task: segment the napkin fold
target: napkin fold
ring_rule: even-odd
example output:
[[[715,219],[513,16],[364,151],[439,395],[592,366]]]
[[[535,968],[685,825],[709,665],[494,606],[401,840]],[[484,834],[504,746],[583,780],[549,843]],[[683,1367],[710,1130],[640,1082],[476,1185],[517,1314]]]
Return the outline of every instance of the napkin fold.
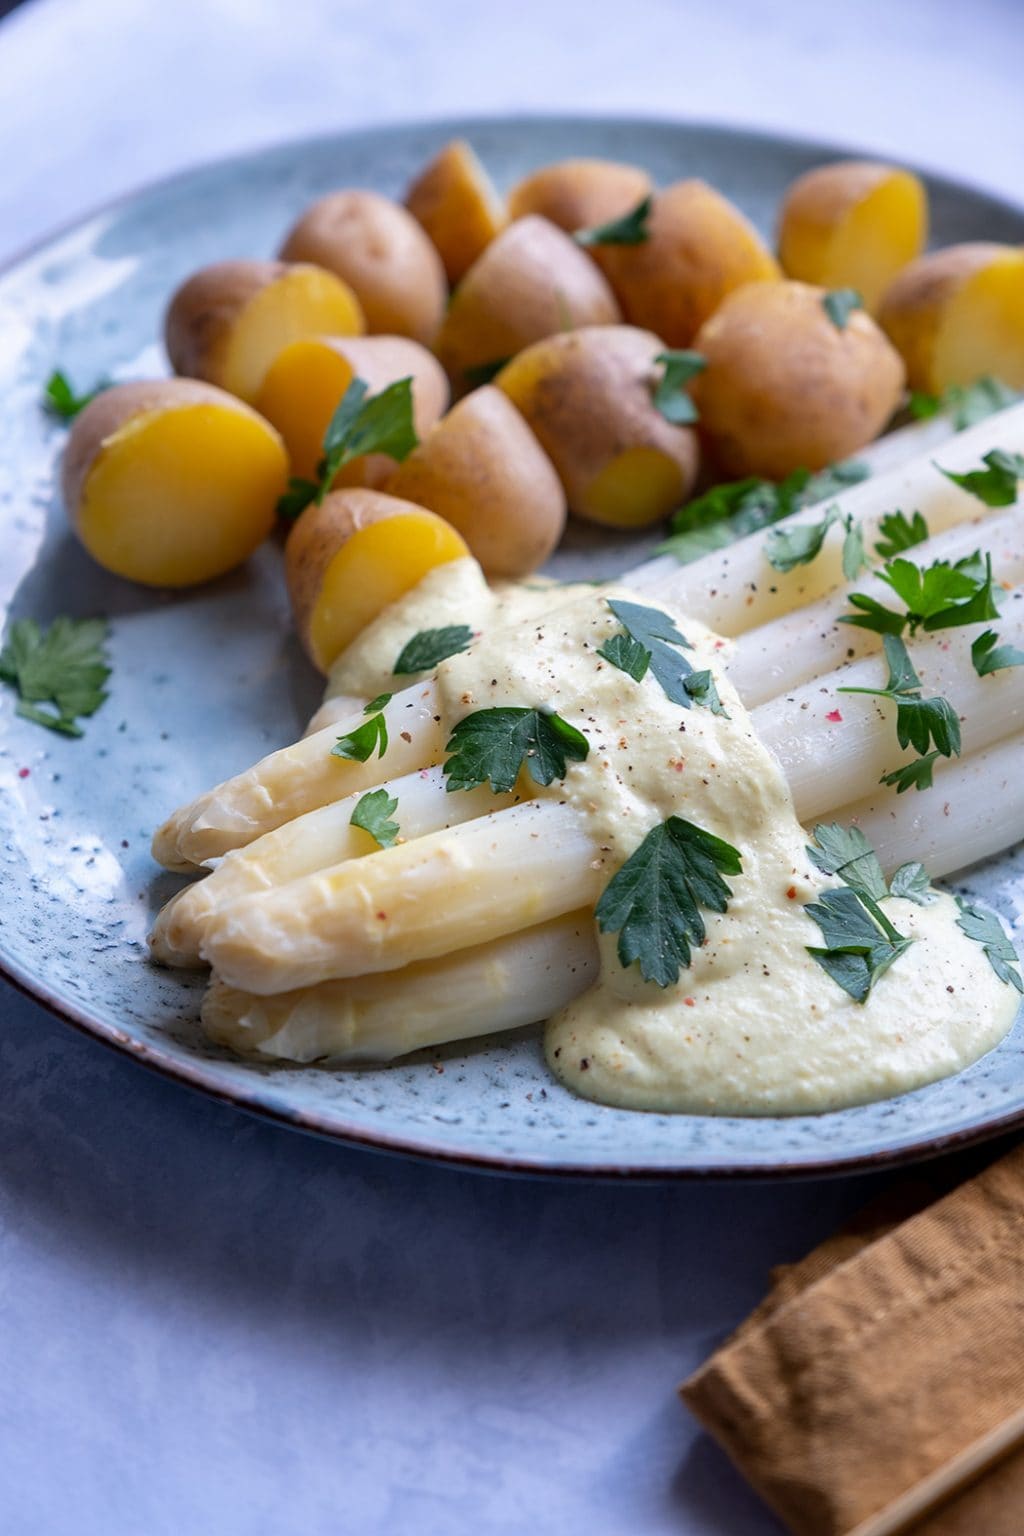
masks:
[[[879,1202],[801,1261],[777,1271],[767,1299],[680,1389],[685,1403],[797,1536],[843,1536],[1005,1421],[1024,1403],[1024,1150],[1022,1146],[940,1199],[922,1184]],[[1021,1536],[1024,1531],[1024,1447],[913,1527],[920,1536]]]

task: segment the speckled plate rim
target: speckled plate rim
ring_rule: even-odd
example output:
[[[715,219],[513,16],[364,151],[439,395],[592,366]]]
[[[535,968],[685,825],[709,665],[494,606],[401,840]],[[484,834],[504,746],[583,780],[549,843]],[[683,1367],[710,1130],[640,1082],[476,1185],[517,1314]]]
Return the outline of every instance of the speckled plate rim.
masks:
[[[758,1182],[779,1179],[816,1179],[875,1171],[928,1160],[992,1140],[1024,1126],[1024,1107],[961,1129],[870,1152],[758,1164],[728,1163],[640,1166],[605,1163],[584,1165],[552,1159],[457,1151],[429,1144],[422,1135],[407,1137],[367,1131],[359,1124],[287,1107],[254,1076],[250,1089],[229,1089],[210,1080],[199,1057],[192,1063],[119,1029],[59,996],[40,976],[0,954],[0,978],[80,1032],[163,1077],[258,1118],[324,1140],[384,1154],[409,1157],[457,1169],[522,1177],[653,1184],[698,1179]],[[272,141],[251,150],[193,163],[166,176],[147,181],[61,224],[0,263],[0,279],[91,221],[127,207],[140,198],[179,187],[197,175],[214,170],[241,172],[271,152],[301,153],[319,147],[400,138],[416,132],[471,139],[481,132],[592,124],[696,133],[725,140],[756,139],[778,148],[799,150],[828,158],[883,158],[880,152],[832,140],[706,120],[632,113],[518,113],[417,119]],[[899,163],[925,177],[937,189],[991,203],[994,209],[1024,217],[1024,204],[901,155]]]

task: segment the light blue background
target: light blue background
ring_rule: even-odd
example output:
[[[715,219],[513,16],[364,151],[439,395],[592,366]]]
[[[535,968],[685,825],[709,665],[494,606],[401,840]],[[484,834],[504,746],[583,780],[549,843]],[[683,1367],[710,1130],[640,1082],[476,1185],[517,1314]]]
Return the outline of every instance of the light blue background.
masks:
[[[576,1536],[765,1536],[779,1529],[678,1405],[673,1388],[762,1295],[769,1266],[808,1248],[879,1185],[879,1180],[768,1187],[608,1187],[504,1181],[409,1164],[296,1138],[155,1079],[0,988],[0,1532],[38,1536],[379,1536]],[[794,0],[781,4],[520,0],[506,10],[470,0],[290,0],[35,0],[0,26],[0,259],[100,200],[181,165],[288,135],[392,118],[519,107],[643,111],[741,121],[848,140],[938,166],[1024,200],[1024,115],[1019,108],[1024,9],[1016,0],[867,0],[853,10]]]

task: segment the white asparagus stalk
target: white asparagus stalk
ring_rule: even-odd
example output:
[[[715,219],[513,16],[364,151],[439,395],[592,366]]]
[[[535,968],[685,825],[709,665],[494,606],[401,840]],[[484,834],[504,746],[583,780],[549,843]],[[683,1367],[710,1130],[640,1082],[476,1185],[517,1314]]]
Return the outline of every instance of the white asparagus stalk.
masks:
[[[548,1016],[586,990],[598,973],[598,952],[592,913],[587,910],[536,928],[396,972],[324,983],[269,997],[258,997],[215,980],[203,1007],[204,1026],[214,1039],[237,1050],[303,1061],[330,1056],[341,1065],[390,1060],[408,1050],[520,1027]],[[1024,839],[1024,736],[1018,734],[986,750],[937,767],[933,791],[901,795],[885,789],[830,816],[844,825],[859,825],[875,849],[888,876],[902,863],[921,859],[933,879],[958,870]]]
[[[371,836],[351,823],[352,814],[365,791],[361,791],[297,817],[243,847],[227,854],[211,874],[180,891],[158,914],[149,941],[152,958],[166,965],[191,968],[201,965],[200,944],[205,925],[213,911],[240,897],[283,884],[329,866],[378,851]],[[431,767],[378,785],[399,802],[395,815],[402,843],[485,815],[517,803],[516,793],[496,795],[486,785],[470,791],[447,795],[440,767]]]
[[[583,911],[440,959],[414,964],[400,971],[337,981],[266,997],[240,991],[215,978],[203,1001],[202,1022],[210,1038],[236,1051],[303,1062],[327,1058],[346,1064],[388,1061],[418,1049],[516,1028],[542,1019],[579,995],[597,978],[598,954],[591,913]]]
[[[734,637],[793,608],[816,601],[842,586],[842,527],[832,527],[816,560],[785,575],[774,570],[764,557],[765,529],[674,571],[662,561],[639,568],[624,580],[635,590],[656,593],[683,615],[700,620],[718,633]],[[900,469],[846,490],[829,502],[859,523],[868,546],[878,538],[881,517],[900,508],[909,514],[920,509],[934,534],[978,516],[979,500],[949,480],[935,464],[931,451]],[[943,469],[960,472],[979,467],[983,455],[997,445],[1013,452],[1024,452],[1024,404],[1019,404],[955,436],[937,454]],[[821,507],[808,507],[786,519],[786,527],[816,522],[821,518]]]
[[[229,983],[257,993],[276,992],[339,977],[392,969],[450,951],[456,934],[460,944],[480,943],[596,901],[603,876],[584,818],[569,805],[541,799],[378,854],[371,859],[337,865],[279,888],[239,900],[208,918],[201,953]],[[887,668],[878,655],[838,670],[752,712],[758,738],[776,755],[789,784],[798,818],[806,824],[873,792],[880,776],[914,756],[899,749],[895,736],[895,706],[890,700],[836,692],[842,686],[884,686]],[[1024,669],[1012,669],[980,679],[971,666],[968,641],[982,626],[958,631],[955,645],[945,633],[918,638],[911,651],[926,693],[942,693],[969,724],[968,750],[978,750],[1024,727]],[[1014,622],[1000,624],[1005,643],[1024,641],[1024,602],[1018,602]]]
[[[866,574],[840,591],[806,607],[796,609],[740,636],[725,668],[748,710],[827,671],[880,648],[881,638],[877,633],[837,622],[839,615],[852,612],[848,599],[849,590],[861,592],[899,610],[901,605],[893,590],[876,576]],[[921,567],[941,559],[952,563],[980,549],[992,555],[994,574],[998,583],[1016,584],[1024,581],[1024,516],[1018,507],[999,515],[962,524],[903,552],[901,557]]]

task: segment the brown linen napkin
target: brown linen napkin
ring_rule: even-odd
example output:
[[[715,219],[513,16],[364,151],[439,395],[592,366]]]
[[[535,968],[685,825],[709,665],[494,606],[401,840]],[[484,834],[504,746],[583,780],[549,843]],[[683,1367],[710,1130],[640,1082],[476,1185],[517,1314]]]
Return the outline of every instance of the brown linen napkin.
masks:
[[[1024,1400],[1024,1146],[924,1209],[927,1189],[911,1191],[900,1210],[877,1206],[798,1263],[779,1272],[769,1297],[681,1389],[685,1402],[797,1536],[843,1536],[1016,1412]],[[1024,1531],[1024,1449],[1012,1455],[914,1529],[921,1536],[1021,1536]]]

